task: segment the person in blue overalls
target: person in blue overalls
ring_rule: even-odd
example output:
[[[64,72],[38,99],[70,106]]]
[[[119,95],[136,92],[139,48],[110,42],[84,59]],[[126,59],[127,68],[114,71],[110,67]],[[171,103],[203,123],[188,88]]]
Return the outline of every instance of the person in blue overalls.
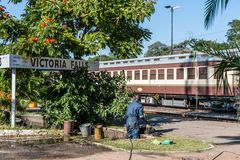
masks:
[[[139,125],[139,119],[143,119],[144,120],[143,114],[144,114],[143,110],[143,106],[140,102],[140,97],[139,95],[135,95],[133,98],[133,100],[128,106],[126,115],[127,119],[126,121],[127,133],[127,137],[125,138],[136,139],[140,138]]]

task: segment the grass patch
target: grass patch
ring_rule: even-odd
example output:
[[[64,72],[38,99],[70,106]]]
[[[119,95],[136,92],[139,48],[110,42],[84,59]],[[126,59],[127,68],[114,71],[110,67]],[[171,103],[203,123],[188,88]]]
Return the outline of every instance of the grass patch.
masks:
[[[209,143],[198,140],[196,140],[192,139],[169,136],[164,136],[162,137],[150,139],[147,139],[133,140],[133,146],[134,150],[145,151],[160,151],[158,152],[165,151],[198,151],[206,149],[210,147],[211,146]],[[130,150],[131,149],[131,145],[130,141],[126,139],[112,140],[105,139],[100,141],[99,142],[99,143],[110,146],[120,149]],[[175,143],[174,144],[168,145],[156,145],[151,142],[155,139],[162,141],[167,140],[165,139],[171,140]]]

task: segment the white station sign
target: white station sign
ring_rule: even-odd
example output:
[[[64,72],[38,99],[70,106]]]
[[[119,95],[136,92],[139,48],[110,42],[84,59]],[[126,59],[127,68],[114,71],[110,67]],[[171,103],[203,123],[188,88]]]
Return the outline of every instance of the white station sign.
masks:
[[[27,68],[31,69],[48,70],[72,70],[77,69],[83,67],[88,67],[88,70],[91,71],[98,71],[99,69],[99,62],[88,62],[83,60],[65,59],[55,58],[43,57],[23,58],[17,55],[9,54],[7,55],[1,55],[0,58],[0,68]]]

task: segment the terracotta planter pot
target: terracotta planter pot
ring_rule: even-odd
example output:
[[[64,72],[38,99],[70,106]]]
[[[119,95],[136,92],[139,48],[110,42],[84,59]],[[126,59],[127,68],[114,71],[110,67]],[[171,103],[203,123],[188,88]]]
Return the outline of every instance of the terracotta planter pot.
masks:
[[[64,135],[65,135],[69,136],[73,131],[74,121],[72,120],[68,120],[64,121]]]
[[[97,125],[94,129],[94,136],[95,140],[103,139],[104,135],[103,134],[103,126],[101,125]]]

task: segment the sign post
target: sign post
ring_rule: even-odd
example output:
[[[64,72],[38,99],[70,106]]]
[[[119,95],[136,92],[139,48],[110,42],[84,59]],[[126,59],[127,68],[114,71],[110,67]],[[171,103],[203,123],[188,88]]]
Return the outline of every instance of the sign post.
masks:
[[[99,62],[88,62],[83,60],[67,59],[43,57],[23,58],[17,55],[9,54],[7,55],[1,55],[0,58],[0,69],[3,68],[10,68],[12,71],[12,89],[11,94],[12,92],[11,107],[11,127],[13,128],[15,127],[16,117],[16,72],[17,68],[28,69],[34,69],[51,71],[66,70],[73,70],[78,69],[82,67],[88,67],[89,72],[90,71],[98,71],[99,69]]]
[[[16,68],[12,69],[12,93],[11,106],[12,104],[11,111],[11,127],[14,128],[15,128],[15,124],[16,108],[16,69],[14,69]]]

